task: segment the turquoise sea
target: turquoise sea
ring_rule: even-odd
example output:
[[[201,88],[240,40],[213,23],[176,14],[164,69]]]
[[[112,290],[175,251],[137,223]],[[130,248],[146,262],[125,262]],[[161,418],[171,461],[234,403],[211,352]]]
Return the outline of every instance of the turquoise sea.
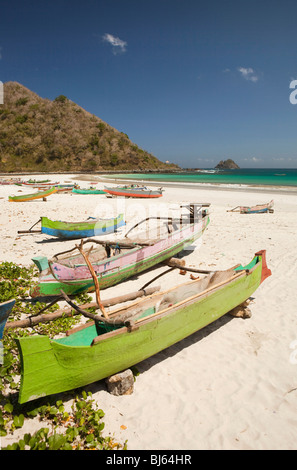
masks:
[[[116,175],[117,179],[130,179],[159,182],[200,183],[219,184],[254,185],[261,186],[265,185],[297,187],[297,169],[248,169],[222,170],[206,169],[192,172],[164,173],[142,173],[124,174]]]

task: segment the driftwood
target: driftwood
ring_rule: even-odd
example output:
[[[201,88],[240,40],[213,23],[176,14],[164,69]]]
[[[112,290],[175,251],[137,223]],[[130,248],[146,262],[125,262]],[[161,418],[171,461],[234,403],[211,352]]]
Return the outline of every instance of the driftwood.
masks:
[[[64,309],[60,309],[55,312],[46,314],[41,314],[44,310],[50,306],[50,304],[41,310],[35,315],[25,319],[7,323],[6,326],[7,329],[26,327],[31,327],[36,325],[40,323],[46,323],[55,320],[64,316],[68,317],[73,315],[73,308]],[[102,301],[102,304],[106,307],[108,307],[144,296],[148,296],[159,290],[160,290],[160,285],[154,288],[144,289],[128,294],[108,299]],[[84,310],[93,307],[98,308],[97,302],[92,302],[84,304],[79,307]],[[98,316],[95,318],[98,319]]]

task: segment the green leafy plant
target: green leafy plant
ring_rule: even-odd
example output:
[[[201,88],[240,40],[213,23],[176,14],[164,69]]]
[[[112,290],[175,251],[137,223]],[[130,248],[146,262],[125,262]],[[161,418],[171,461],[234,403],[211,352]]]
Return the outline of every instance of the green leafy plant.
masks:
[[[82,391],[81,397],[76,396],[72,405],[70,413],[66,412],[62,401],[57,401],[55,405],[47,404],[34,409],[27,413],[28,417],[34,417],[39,416],[40,421],[49,423],[49,427],[42,427],[33,434],[29,433],[25,434],[24,437],[17,442],[7,446],[3,450],[24,450],[24,449],[37,450],[123,450],[127,448],[127,443],[121,444],[111,437],[104,437],[102,433],[104,426],[102,419],[105,415],[92,398],[91,392]],[[14,427],[20,427],[24,419],[24,415],[19,415],[14,421]],[[63,432],[57,432],[58,428]]]
[[[33,433],[26,433],[19,441],[7,446],[5,450],[62,450],[103,449],[107,450],[120,449],[126,449],[126,443],[121,444],[111,437],[104,437],[102,433],[104,426],[103,418],[104,413],[95,402],[90,392],[82,391],[80,396],[76,395],[70,412],[65,411],[63,400],[52,403],[48,401],[34,407],[31,402],[20,406],[17,402],[17,392],[19,387],[20,367],[20,360],[15,339],[32,334],[32,328],[9,328],[4,330],[3,340],[4,352],[4,362],[0,367],[0,437],[12,434],[18,429],[22,428],[26,420],[37,419],[46,425]],[[34,267],[26,268],[12,263],[5,262],[0,264],[0,302],[12,299],[17,300],[8,321],[18,320],[22,316],[29,316],[36,315],[46,304],[27,300],[29,289],[33,282],[36,271]],[[34,327],[34,332],[52,337],[73,327],[80,320],[80,314],[72,317],[62,317],[52,322],[39,324]],[[75,302],[79,304],[88,302],[92,299],[86,292],[76,296]],[[58,308],[58,303],[45,310],[50,313]]]
[[[65,95],[61,95],[57,96],[54,100],[54,102],[63,103],[64,103],[69,100],[68,99]]]
[[[28,97],[24,97],[19,99],[15,102],[16,106],[20,106],[25,105],[28,101],[29,98]]]

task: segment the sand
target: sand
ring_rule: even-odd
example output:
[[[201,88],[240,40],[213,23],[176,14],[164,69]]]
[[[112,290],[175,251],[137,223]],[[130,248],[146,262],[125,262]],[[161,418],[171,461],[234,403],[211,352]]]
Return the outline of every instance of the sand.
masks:
[[[70,221],[83,220],[90,216],[110,217],[123,209],[128,227],[145,216],[169,211],[179,203],[196,202],[209,202],[211,221],[202,239],[195,243],[195,249],[187,250],[184,258],[188,266],[216,269],[224,269],[239,263],[248,263],[257,251],[266,248],[268,266],[273,273],[257,290],[250,305],[252,316],[248,319],[234,318],[228,315],[179,343],[137,365],[139,372],[132,395],[114,396],[107,392],[104,381],[90,385],[88,389],[105,413],[105,435],[112,434],[121,442],[128,440],[128,450],[266,450],[297,449],[295,429],[297,425],[296,397],[297,393],[297,328],[295,282],[297,278],[297,255],[296,244],[297,222],[297,191],[272,188],[214,187],[202,185],[196,189],[182,185],[164,186],[164,196],[157,201],[121,200],[107,198],[103,195],[56,194],[49,196],[46,202],[39,200],[23,203],[8,202],[8,196],[37,191],[17,186],[0,186],[0,218],[1,236],[0,259],[28,266],[33,256],[42,255],[51,256],[74,246],[74,241],[58,241],[42,234],[18,235],[16,231],[29,229],[41,216]],[[101,292],[104,299],[136,290],[167,268],[158,268]],[[274,213],[245,215],[227,211],[239,205],[252,205],[267,202],[274,198]],[[163,289],[189,280],[189,274],[182,277],[177,269],[153,283]],[[14,434],[2,438],[2,447],[17,440],[25,432],[32,432],[41,425],[32,420]],[[60,182],[77,180],[77,175],[59,175]],[[96,178],[88,176],[80,181],[82,188]],[[103,187],[104,183],[98,183],[98,187]]]

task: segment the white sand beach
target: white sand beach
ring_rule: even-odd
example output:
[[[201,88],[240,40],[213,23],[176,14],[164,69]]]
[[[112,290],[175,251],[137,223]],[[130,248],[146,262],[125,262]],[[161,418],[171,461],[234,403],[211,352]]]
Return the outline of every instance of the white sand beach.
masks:
[[[43,234],[18,235],[17,231],[29,229],[41,216],[68,221],[80,221],[91,217],[110,217],[124,210],[127,226],[121,229],[122,233],[139,220],[153,214],[159,215],[182,203],[210,202],[210,223],[202,239],[196,242],[194,250],[187,250],[184,258],[187,266],[216,269],[226,269],[238,263],[247,264],[256,252],[262,249],[267,250],[267,263],[273,274],[254,293],[250,307],[252,315],[249,319],[234,318],[228,315],[175,345],[137,365],[138,372],[133,394],[121,396],[109,395],[103,380],[87,387],[105,413],[105,435],[112,434],[121,442],[128,441],[128,450],[285,450],[296,450],[297,402],[297,323],[296,308],[297,252],[296,245],[297,223],[297,191],[265,187],[259,191],[252,188],[215,188],[200,185],[197,189],[186,185],[164,186],[163,197],[155,201],[107,198],[103,195],[83,195],[68,193],[59,193],[49,196],[46,202],[41,199],[28,202],[9,202],[8,196],[36,192],[30,188],[2,185],[0,189],[0,222],[1,234],[0,261],[10,261],[26,266],[30,265],[32,256],[42,255],[51,256],[74,246],[75,241],[59,241]],[[135,291],[167,268],[163,266],[101,292],[102,299]],[[267,202],[274,199],[274,213],[246,215],[227,211],[239,205],[248,206]],[[78,182],[83,187],[89,187],[89,181],[100,180],[99,176],[88,176],[79,180],[78,175],[33,175],[37,179],[49,179],[62,182]],[[163,289],[190,280],[190,272],[183,277],[177,269],[153,283]],[[19,439],[23,433],[35,431],[41,423],[32,420],[14,434],[1,438],[3,447]],[[105,183],[99,181],[96,187],[103,188]]]

